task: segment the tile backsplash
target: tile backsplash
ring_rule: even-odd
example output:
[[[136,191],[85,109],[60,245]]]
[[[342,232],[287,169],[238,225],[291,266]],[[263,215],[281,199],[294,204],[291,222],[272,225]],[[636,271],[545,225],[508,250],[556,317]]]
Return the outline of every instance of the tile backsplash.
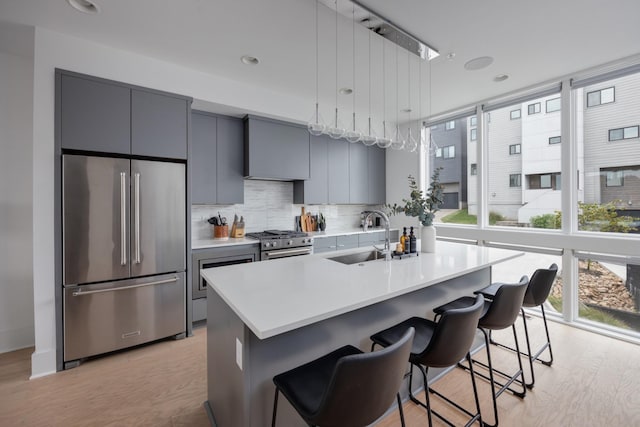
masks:
[[[210,239],[212,235],[212,227],[207,221],[209,217],[219,214],[228,219],[229,226],[233,221],[234,214],[244,217],[246,232],[254,232],[272,229],[290,230],[295,228],[295,216],[300,214],[302,205],[293,204],[293,182],[252,180],[244,180],[244,204],[224,205],[192,205],[191,215],[192,223],[192,240]],[[362,205],[305,205],[307,211],[313,214],[322,213],[326,217],[327,231],[347,230],[359,227],[360,223],[360,212],[367,209],[377,208],[376,206]]]

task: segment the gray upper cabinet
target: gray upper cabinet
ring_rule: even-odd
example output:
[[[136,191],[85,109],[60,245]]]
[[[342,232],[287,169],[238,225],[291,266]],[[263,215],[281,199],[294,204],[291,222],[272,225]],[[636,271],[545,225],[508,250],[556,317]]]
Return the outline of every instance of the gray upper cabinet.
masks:
[[[365,204],[369,203],[369,189],[368,182],[369,178],[368,169],[368,147],[358,142],[353,144],[348,144],[349,152],[349,203],[354,204]]]
[[[329,139],[328,148],[328,202],[334,204],[346,204],[350,203],[349,194],[350,193],[349,186],[350,179],[349,176],[349,143],[344,140],[335,140]]]
[[[187,140],[188,104],[187,99],[134,89],[131,94],[131,154],[138,155],[182,159],[187,159]]]
[[[192,172],[191,187],[192,185],[192,204],[215,204],[217,201],[217,163],[216,159],[217,143],[217,117],[199,113],[193,110],[192,115],[192,158],[191,162]]]
[[[369,147],[368,148],[368,204],[386,204],[386,152],[385,150],[374,145]]]
[[[330,142],[330,137],[322,135],[323,136],[310,136],[310,178],[307,180],[294,182],[294,203],[299,204],[324,204],[328,203],[328,145]]]
[[[217,204],[237,204],[244,203],[244,175],[243,171],[244,163],[244,132],[243,123],[241,119],[223,117],[218,116],[217,121],[217,153],[216,157],[217,171]]]
[[[203,112],[193,111],[192,119],[192,204],[235,204],[244,202],[243,154],[243,125],[242,120],[228,117],[219,116]]]
[[[245,120],[245,146],[244,173],[245,177],[284,180],[305,180],[310,178],[309,154],[310,150],[309,134],[305,126],[252,116],[248,116]]]
[[[69,149],[126,154],[130,154],[130,88],[74,76],[61,74],[59,78],[60,86],[59,98],[60,106],[60,139],[62,148]]]

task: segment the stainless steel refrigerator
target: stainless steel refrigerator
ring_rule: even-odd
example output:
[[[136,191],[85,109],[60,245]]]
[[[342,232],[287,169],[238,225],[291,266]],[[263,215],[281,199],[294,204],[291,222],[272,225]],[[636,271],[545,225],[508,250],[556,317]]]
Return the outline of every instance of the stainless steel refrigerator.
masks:
[[[63,155],[63,325],[64,359],[65,367],[73,367],[80,359],[171,336],[182,337],[186,330],[185,270],[186,266],[186,182],[185,165],[180,163],[75,155]]]

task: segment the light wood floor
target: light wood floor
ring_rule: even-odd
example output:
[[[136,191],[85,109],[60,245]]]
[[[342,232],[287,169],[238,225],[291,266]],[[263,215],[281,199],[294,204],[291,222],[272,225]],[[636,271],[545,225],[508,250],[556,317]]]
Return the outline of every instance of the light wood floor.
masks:
[[[208,426],[208,420],[203,407],[206,396],[206,329],[196,329],[194,337],[178,341],[166,341],[86,362],[77,368],[39,379],[29,380],[31,348],[0,355],[0,426]],[[555,355],[553,367],[536,366],[536,385],[523,400],[506,393],[499,398],[500,426],[640,426],[640,347],[559,324],[550,323]],[[436,388],[472,408],[469,377],[462,369],[456,369],[435,384]],[[408,426],[423,426],[427,423],[425,410],[407,402],[404,406]],[[515,354],[492,347],[495,363],[507,368],[516,364]],[[493,422],[488,385],[483,381],[479,381],[482,406],[487,421]],[[462,425],[465,420],[434,397],[432,401],[435,408]],[[400,425],[396,411],[377,424],[383,427]],[[533,317],[530,328],[539,330],[541,320]]]

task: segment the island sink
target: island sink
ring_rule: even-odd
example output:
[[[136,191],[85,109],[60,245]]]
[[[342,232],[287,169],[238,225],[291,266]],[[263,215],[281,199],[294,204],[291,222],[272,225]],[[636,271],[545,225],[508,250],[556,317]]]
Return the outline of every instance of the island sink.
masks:
[[[381,251],[373,250],[375,251],[360,252],[344,255],[328,258],[330,260],[342,263],[348,265],[381,259],[385,259],[385,255]]]

